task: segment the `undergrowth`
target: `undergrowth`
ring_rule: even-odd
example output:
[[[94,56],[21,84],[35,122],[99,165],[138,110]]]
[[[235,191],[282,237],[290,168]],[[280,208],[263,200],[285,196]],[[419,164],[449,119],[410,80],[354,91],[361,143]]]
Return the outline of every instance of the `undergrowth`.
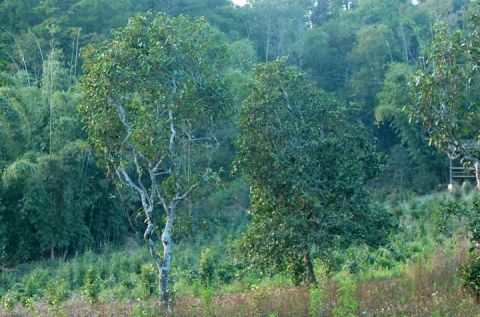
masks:
[[[318,288],[296,287],[287,274],[264,276],[239,263],[235,256],[235,241],[241,234],[245,224],[242,217],[236,230],[230,228],[194,238],[184,239],[176,243],[172,266],[172,289],[175,315],[182,316],[336,316],[479,316],[480,310],[473,296],[463,288],[461,269],[469,261],[468,225],[472,215],[468,213],[477,195],[471,192],[456,194],[439,194],[390,202],[385,206],[399,218],[399,228],[389,244],[376,250],[360,245],[332,252],[328,259],[314,259],[314,268],[318,281]],[[100,252],[87,252],[67,260],[47,261],[19,265],[9,270],[3,270],[0,276],[1,309],[6,313],[28,312],[31,316],[46,311],[55,316],[69,315],[72,310],[79,310],[81,315],[88,316],[90,311],[103,312],[107,305],[114,305],[119,316],[147,316],[158,313],[155,299],[158,295],[156,270],[143,243],[139,240],[119,249],[106,248]]]

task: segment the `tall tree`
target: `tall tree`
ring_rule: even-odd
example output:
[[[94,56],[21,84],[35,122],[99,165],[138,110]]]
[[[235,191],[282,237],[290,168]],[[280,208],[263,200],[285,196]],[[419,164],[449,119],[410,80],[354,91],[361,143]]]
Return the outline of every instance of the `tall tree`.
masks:
[[[200,183],[213,176],[209,163],[209,158],[218,145],[214,132],[214,124],[228,105],[228,91],[222,77],[226,54],[226,45],[223,37],[203,19],[192,20],[184,16],[173,18],[163,15],[146,14],[137,16],[129,20],[127,26],[114,33],[113,39],[105,42],[97,48],[91,47],[85,50],[85,75],[82,79],[85,99],[80,109],[92,142],[99,153],[104,155],[110,166],[124,185],[137,193],[141,201],[147,225],[144,234],[144,238],[159,271],[159,283],[161,302],[169,307],[170,288],[168,283],[172,250],[172,230],[176,208]],[[158,252],[154,232],[162,222],[165,218],[161,235],[162,255]],[[161,209],[164,214],[156,215]]]
[[[290,271],[297,283],[305,279],[310,284],[316,282],[311,259],[313,248],[321,249],[324,255],[333,247],[344,246],[356,240],[376,244],[381,243],[391,228],[390,219],[383,209],[371,206],[365,187],[366,180],[372,177],[376,168],[375,149],[363,125],[349,116],[349,112],[334,100],[315,88],[313,83],[297,70],[287,66],[285,59],[256,66],[255,79],[250,88],[251,94],[244,102],[240,112],[239,165],[251,182],[251,207],[252,221],[243,240],[242,249],[249,262],[264,271]]]
[[[389,68],[386,74],[383,88],[377,96],[378,104],[375,110],[375,118],[378,123],[385,123],[390,125],[393,129],[408,153],[407,160],[412,163],[414,171],[410,171],[411,177],[411,182],[405,183],[409,188],[420,191],[433,189],[437,185],[442,182],[446,163],[446,157],[436,149],[429,146],[422,134],[421,126],[418,124],[413,124],[409,121],[407,109],[413,102],[413,86],[409,84],[414,75],[415,67],[410,65],[399,63],[393,63]],[[397,182],[393,182],[394,190],[399,190],[402,186]],[[395,171],[395,173],[400,173],[409,174],[408,169]],[[392,152],[391,155],[393,162],[398,154]],[[405,160],[398,160],[399,163],[406,164]],[[398,151],[398,147],[392,149]],[[387,174],[386,177],[392,177]]]

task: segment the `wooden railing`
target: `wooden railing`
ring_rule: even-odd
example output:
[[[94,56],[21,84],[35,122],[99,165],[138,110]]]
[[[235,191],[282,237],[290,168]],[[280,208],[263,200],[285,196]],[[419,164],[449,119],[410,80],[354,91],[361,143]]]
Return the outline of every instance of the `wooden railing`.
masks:
[[[451,167],[451,177],[454,178],[475,178],[475,170],[473,167],[467,168],[459,166],[460,167]]]

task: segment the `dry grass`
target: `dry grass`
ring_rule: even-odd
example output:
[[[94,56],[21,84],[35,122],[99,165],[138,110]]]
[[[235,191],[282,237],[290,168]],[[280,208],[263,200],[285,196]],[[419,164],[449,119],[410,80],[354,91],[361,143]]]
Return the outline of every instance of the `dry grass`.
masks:
[[[360,315],[369,316],[457,316],[461,317],[474,316],[480,316],[480,307],[468,292],[462,288],[459,273],[460,268],[468,259],[465,242],[461,242],[453,253],[438,250],[430,261],[410,265],[402,277],[383,281],[370,281],[359,285],[357,296],[360,303]]]

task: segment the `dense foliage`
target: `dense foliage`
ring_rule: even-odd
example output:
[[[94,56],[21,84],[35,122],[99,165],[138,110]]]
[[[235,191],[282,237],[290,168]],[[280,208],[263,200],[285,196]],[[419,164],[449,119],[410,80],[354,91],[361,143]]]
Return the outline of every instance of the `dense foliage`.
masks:
[[[479,132],[476,127],[480,124],[479,103],[480,92],[478,88],[480,77],[479,69],[480,17],[478,3],[473,3],[466,29],[450,32],[445,24],[436,25],[434,38],[429,51],[427,65],[417,73],[415,86],[416,96],[415,104],[410,107],[411,117],[421,123],[428,136],[429,142],[448,154],[450,158],[461,158],[464,163],[475,164],[477,185],[480,190],[480,160],[478,144],[479,140]]]
[[[281,293],[264,291],[259,285],[290,286],[304,282],[319,285],[297,301],[312,315],[384,314],[365,305],[369,299],[361,297],[371,280],[380,299],[390,293],[376,279],[402,276],[393,289],[431,299],[433,304],[403,310],[408,297],[390,296],[397,315],[412,315],[424,308],[423,315],[478,315],[478,307],[464,295],[462,284],[478,295],[478,250],[471,249],[470,258],[463,255],[465,241],[473,234],[472,245],[478,242],[478,198],[466,181],[460,194],[412,198],[446,188],[448,155],[476,167],[480,179],[478,140],[478,89],[479,25],[478,2],[471,0],[250,0],[243,7],[226,0],[0,0],[0,251],[0,293],[3,309],[12,310],[18,302],[33,316],[39,300],[51,314],[64,315],[62,301],[74,296],[99,306],[104,299],[166,297],[165,288],[158,290],[158,270],[169,283],[171,297],[196,296],[203,307],[192,315],[222,314],[213,292],[251,291],[246,316],[270,314],[266,299]],[[159,315],[143,304],[131,310],[135,316]],[[449,253],[450,259],[436,262],[436,248]],[[421,276],[427,287],[409,278]],[[149,253],[154,256],[158,267],[149,264]],[[458,268],[463,267],[463,282],[458,280]],[[143,235],[149,252],[139,246]]]
[[[284,59],[257,66],[250,89],[251,93],[245,100],[240,112],[239,165],[251,181],[251,208],[252,220],[243,242],[242,252],[248,260],[265,270],[271,267],[277,271],[288,269],[299,283],[306,276],[308,282],[316,283],[311,261],[312,248],[325,255],[334,247],[345,247],[350,244],[366,242],[373,245],[380,245],[388,235],[393,225],[391,218],[381,207],[372,205],[364,184],[374,176],[378,165],[378,159],[372,139],[363,125],[355,117],[356,110],[352,106],[348,109],[315,88],[314,83],[296,70],[287,66]]]
[[[5,75],[11,84],[1,88],[1,111],[2,157],[0,161],[2,168],[0,193],[2,226],[1,234],[2,246],[2,262],[6,264],[35,259],[48,255],[53,259],[57,253],[63,256],[107,243],[120,241],[128,230],[127,221],[119,204],[110,197],[114,191],[114,187],[106,178],[105,172],[99,168],[85,140],[86,135],[76,117],[75,107],[79,98],[75,89],[68,90],[68,78],[58,59],[59,55],[57,51],[52,51],[44,65],[44,75],[36,86],[25,86],[15,77]]]

